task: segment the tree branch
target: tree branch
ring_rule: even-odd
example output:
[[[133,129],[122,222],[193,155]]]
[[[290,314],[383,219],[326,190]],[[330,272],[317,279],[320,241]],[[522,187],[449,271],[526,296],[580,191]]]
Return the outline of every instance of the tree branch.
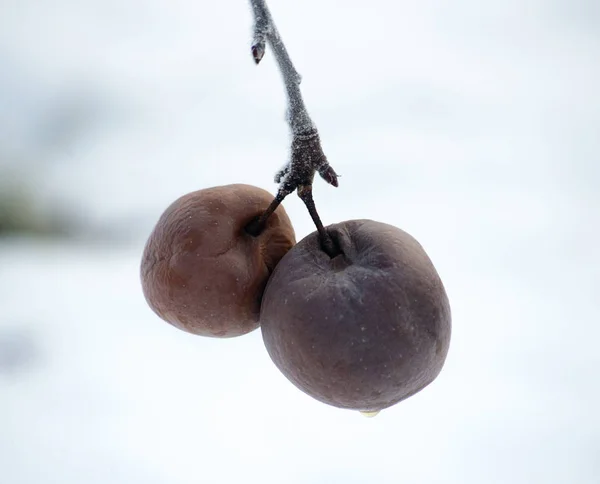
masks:
[[[283,78],[288,98],[288,121],[293,135],[306,135],[316,129],[305,107],[300,88],[301,78],[294,66],[269,11],[265,0],[250,0],[255,15],[254,39],[252,50],[255,61],[258,64],[262,58],[266,49],[267,42],[271,47]]]
[[[338,176],[329,163],[323,151],[318,131],[305,106],[300,89],[301,78],[294,66],[269,11],[265,0],[250,0],[255,19],[253,43],[251,49],[254,60],[258,65],[265,54],[267,43],[272,49],[284,82],[288,100],[287,119],[292,136],[291,159],[275,176],[275,180],[279,185],[278,193],[273,203],[254,225],[252,231],[260,231],[269,216],[288,194],[296,190],[306,206],[319,232],[324,250],[331,255],[332,241],[322,225],[312,198],[312,185],[316,171],[328,184],[338,187]]]

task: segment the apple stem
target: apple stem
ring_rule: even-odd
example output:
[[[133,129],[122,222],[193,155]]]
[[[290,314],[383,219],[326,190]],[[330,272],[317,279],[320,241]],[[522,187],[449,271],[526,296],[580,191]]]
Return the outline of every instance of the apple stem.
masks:
[[[297,193],[306,206],[319,234],[322,249],[331,259],[339,255],[340,251],[336,249],[335,245],[331,237],[324,227],[316,209],[312,194],[312,186],[300,186]]]
[[[316,210],[312,195],[312,185],[316,171],[328,184],[338,187],[338,175],[330,165],[323,151],[318,131],[305,106],[300,89],[301,77],[295,68],[273,20],[265,0],[250,0],[255,20],[253,41],[251,50],[255,63],[259,64],[265,54],[267,43],[271,47],[283,79],[287,95],[287,119],[292,136],[291,159],[275,176],[275,182],[279,184],[279,191],[274,201],[256,223],[264,224],[268,218],[287,195],[296,190],[305,203],[322,239],[324,247],[330,246],[326,239],[326,234]],[[305,200],[300,192],[310,188],[309,193],[310,201]]]
[[[267,221],[271,214],[276,210],[283,200],[287,194],[283,194],[280,190],[267,209],[257,218],[250,222],[245,228],[246,232],[252,236],[256,237],[264,230]]]

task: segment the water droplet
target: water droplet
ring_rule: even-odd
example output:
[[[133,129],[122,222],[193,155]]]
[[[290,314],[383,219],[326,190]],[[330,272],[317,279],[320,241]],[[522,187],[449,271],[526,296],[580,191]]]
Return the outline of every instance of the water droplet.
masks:
[[[361,331],[365,331],[366,330],[366,326],[365,325],[361,325],[360,327]]]
[[[359,413],[368,418],[372,418],[378,415],[381,412],[378,410],[376,411],[359,411],[361,412]]]

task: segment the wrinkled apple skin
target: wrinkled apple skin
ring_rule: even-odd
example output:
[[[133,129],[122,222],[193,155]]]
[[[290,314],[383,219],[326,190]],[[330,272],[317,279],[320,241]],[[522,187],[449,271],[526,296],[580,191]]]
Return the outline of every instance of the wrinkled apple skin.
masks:
[[[279,370],[302,391],[320,401],[336,407],[365,411],[377,411],[391,406],[415,394],[432,382],[441,371],[448,352],[451,334],[451,313],[448,299],[440,277],[421,245],[409,234],[393,226],[369,220],[353,220],[333,225],[326,228],[343,254],[332,259],[320,248],[317,232],[306,237],[284,256],[272,274],[264,294],[261,311],[261,330],[268,353]]]
[[[141,277],[143,292],[147,302],[157,315],[179,329],[198,335],[214,337],[232,337],[245,334],[259,327],[260,304],[268,278],[280,260],[295,243],[294,229],[282,205],[270,217],[263,231],[257,236],[249,235],[244,228],[268,207],[274,197],[266,191],[250,185],[234,184],[195,191],[179,198],[165,210],[148,239],[142,256]]]

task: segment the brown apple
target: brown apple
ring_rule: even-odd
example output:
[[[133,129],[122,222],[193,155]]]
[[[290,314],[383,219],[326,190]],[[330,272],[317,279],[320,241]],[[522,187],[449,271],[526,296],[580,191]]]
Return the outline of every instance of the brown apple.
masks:
[[[232,337],[248,333],[258,327],[261,300],[267,280],[279,261],[295,243],[294,229],[282,205],[269,217],[263,230],[254,237],[245,228],[266,209],[274,197],[266,191],[257,187],[243,184],[234,184],[199,190],[183,196],[170,205],[161,216],[150,236],[144,249],[141,266],[141,278],[144,295],[149,305],[159,317],[182,330],[199,335],[215,337]]]
[[[393,405],[415,394],[431,383],[441,371],[448,352],[451,333],[451,315],[449,303],[443,284],[432,262],[420,244],[409,234],[394,226],[369,220],[352,220],[327,227],[339,254],[332,258],[322,250],[317,231],[306,237],[284,256],[271,276],[264,294],[261,311],[261,329],[265,345],[272,360],[282,373],[302,391],[320,401],[337,407],[362,411],[368,415]]]

